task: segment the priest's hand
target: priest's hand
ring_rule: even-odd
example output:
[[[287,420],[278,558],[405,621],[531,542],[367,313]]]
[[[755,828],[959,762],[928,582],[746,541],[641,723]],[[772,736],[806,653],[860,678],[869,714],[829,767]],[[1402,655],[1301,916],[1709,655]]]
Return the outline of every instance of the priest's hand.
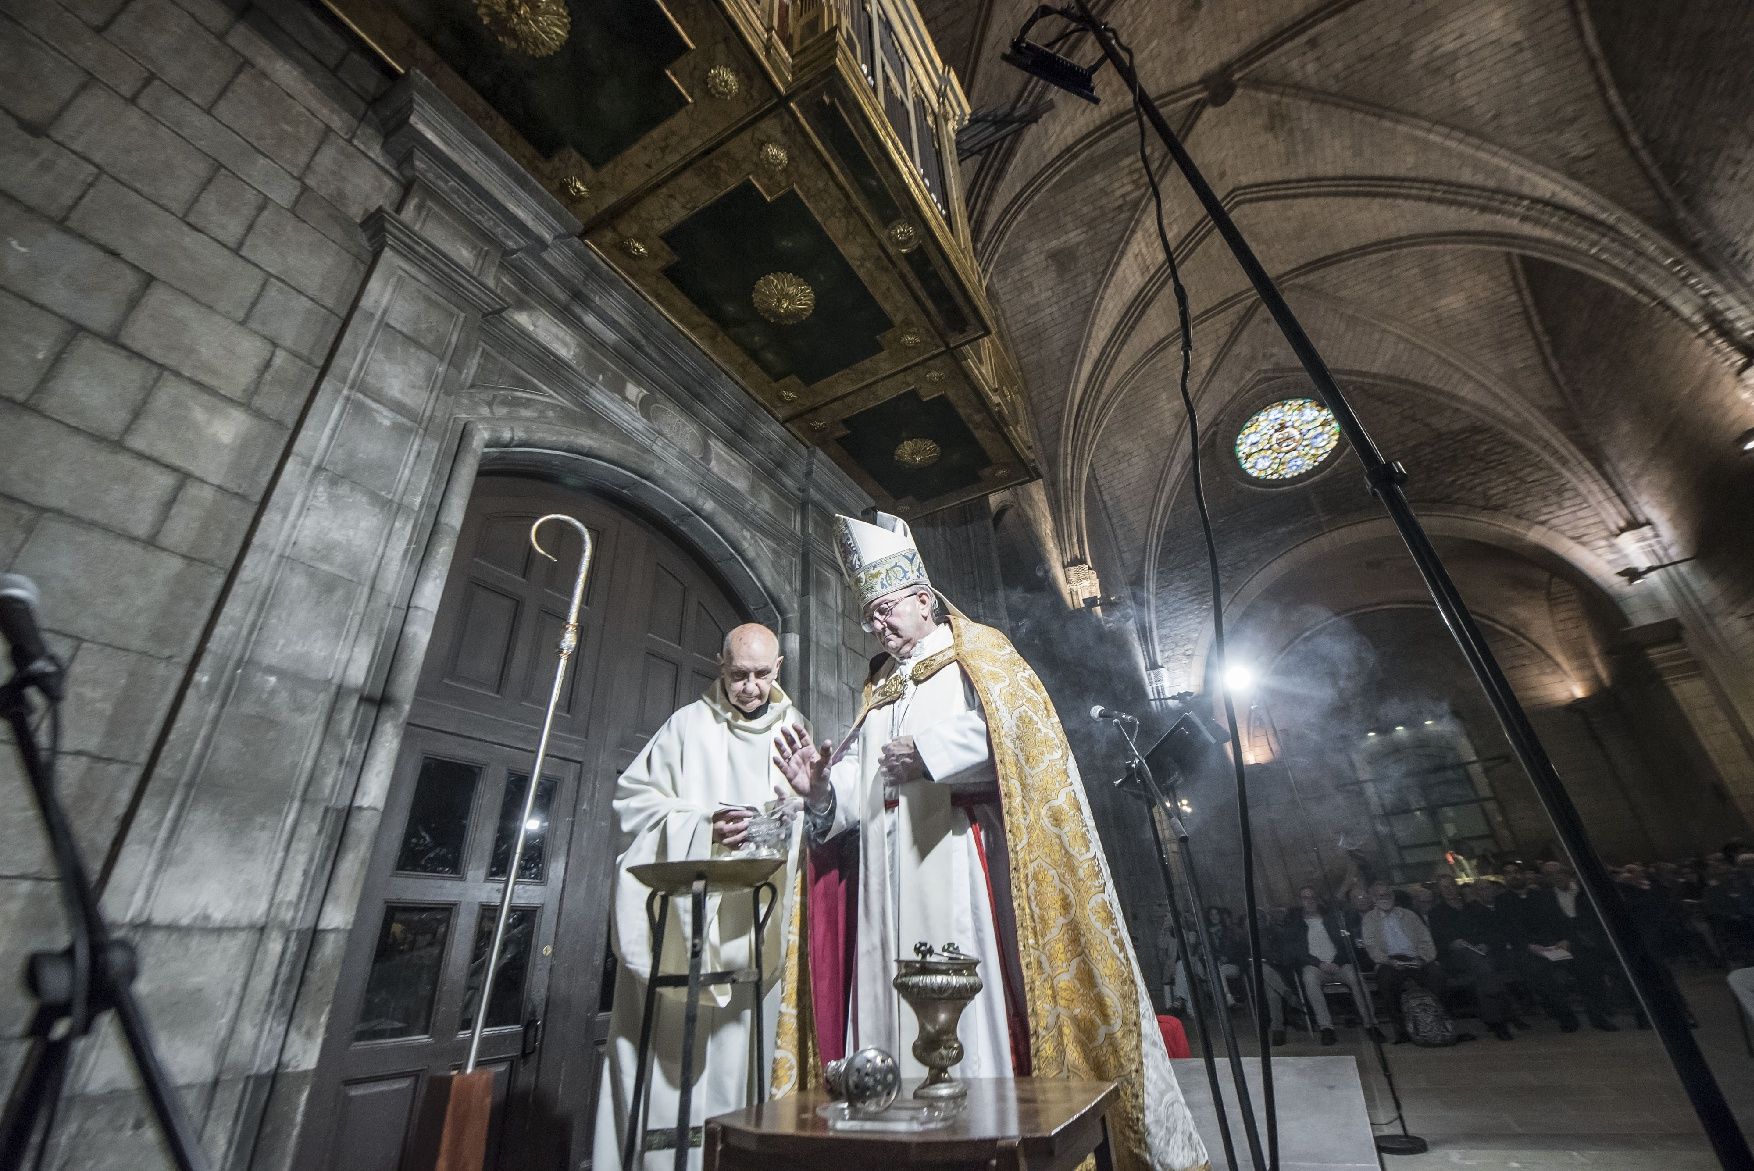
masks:
[[[903,736],[891,741],[881,749],[879,761],[879,775],[883,782],[886,796],[892,793],[897,786],[922,779],[926,771],[915,740],[910,736]]]
[[[721,807],[713,813],[711,820],[713,842],[734,849],[744,844],[748,837],[750,820],[754,811],[746,807]]]
[[[774,763],[794,791],[813,810],[823,810],[829,803],[828,757],[832,747],[827,740],[818,745],[812,743],[806,730],[797,724],[782,728],[774,743],[776,752]]]

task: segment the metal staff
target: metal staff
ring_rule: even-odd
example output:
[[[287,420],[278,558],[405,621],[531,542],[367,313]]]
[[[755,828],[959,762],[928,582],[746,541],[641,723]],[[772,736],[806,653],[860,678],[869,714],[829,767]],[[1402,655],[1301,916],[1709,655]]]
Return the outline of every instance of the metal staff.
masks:
[[[495,975],[500,960],[518,873],[524,851],[555,713],[569,665],[578,644],[578,617],[593,552],[593,542],[587,527],[575,518],[562,514],[548,514],[535,521],[530,530],[530,542],[537,553],[552,561],[559,561],[541,546],[538,537],[539,529],[549,521],[560,521],[572,526],[579,532],[582,542],[582,551],[567,618],[559,643],[556,670],[512,852],[506,875],[463,1073],[470,1074],[475,1071]]]

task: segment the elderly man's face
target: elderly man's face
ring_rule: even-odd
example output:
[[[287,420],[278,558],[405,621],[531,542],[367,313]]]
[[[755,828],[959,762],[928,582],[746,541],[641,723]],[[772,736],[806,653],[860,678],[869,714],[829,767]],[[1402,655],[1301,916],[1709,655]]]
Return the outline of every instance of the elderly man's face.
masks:
[[[936,627],[933,595],[927,587],[917,586],[885,595],[867,607],[864,616],[864,626],[891,655],[903,656]]]
[[[727,695],[733,705],[746,714],[755,712],[768,702],[778,677],[780,665],[783,661],[776,636],[767,627],[756,624],[747,624],[734,629],[728,636],[719,660],[720,677]]]

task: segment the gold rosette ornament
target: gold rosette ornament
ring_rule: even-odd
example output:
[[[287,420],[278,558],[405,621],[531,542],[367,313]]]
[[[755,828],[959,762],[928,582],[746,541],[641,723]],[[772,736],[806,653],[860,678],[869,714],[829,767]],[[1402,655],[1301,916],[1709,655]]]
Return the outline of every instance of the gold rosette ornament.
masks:
[[[476,0],[477,15],[489,32],[507,49],[536,58],[552,56],[564,46],[570,34],[571,18],[565,0]]]
[[[914,437],[905,439],[894,449],[893,457],[899,463],[912,468],[922,468],[932,465],[940,458],[941,449],[938,443],[928,438]]]
[[[789,272],[772,272],[761,277],[753,286],[751,300],[754,307],[763,318],[776,324],[791,325],[801,323],[811,315],[815,306],[815,294],[810,285],[801,278]]]

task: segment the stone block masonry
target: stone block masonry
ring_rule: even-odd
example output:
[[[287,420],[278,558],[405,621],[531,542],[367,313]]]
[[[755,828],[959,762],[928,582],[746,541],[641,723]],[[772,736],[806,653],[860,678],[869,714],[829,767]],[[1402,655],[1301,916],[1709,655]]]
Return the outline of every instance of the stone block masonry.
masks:
[[[467,486],[478,470],[527,450],[665,520],[798,649],[799,692],[825,727],[851,719],[865,651],[834,586],[825,517],[869,503],[832,467],[809,467],[801,447],[576,240],[577,223],[418,75],[398,83],[312,0],[0,0],[0,475],[0,568],[38,581],[51,642],[73,668],[61,783],[113,920],[144,947],[140,995],[215,1167],[271,1170],[292,1165],[353,919]],[[153,1171],[165,1165],[121,1052],[107,1037],[79,1062],[51,1166]],[[62,942],[41,835],[21,816],[0,827],[0,962]],[[12,981],[0,975],[0,1076],[11,1079],[27,1014]],[[690,421],[710,460],[643,419],[642,397]],[[0,803],[29,806],[9,754],[0,753]],[[807,564],[829,585],[800,592]],[[476,372],[488,361],[504,371],[491,387]]]
[[[120,837],[162,813],[151,800],[126,823],[209,625],[349,306],[366,271],[362,217],[402,199],[403,185],[365,111],[391,80],[381,64],[301,0],[254,5],[203,0],[9,0],[0,4],[0,394],[0,569],[29,575],[43,589],[43,619],[72,676],[60,777],[89,865],[102,867]],[[13,967],[30,948],[58,945],[61,929],[40,834],[21,814],[0,837],[0,939],[6,939],[0,1072],[10,1083],[28,1014],[13,989]],[[199,1081],[213,1031],[229,1027],[208,986],[194,983],[179,1001],[148,988],[176,1072]],[[156,1162],[135,1102],[76,1124],[101,1149],[104,1124],[127,1136],[103,1160],[146,1169]],[[201,938],[168,929],[159,956],[219,957],[232,969],[255,947],[253,930]],[[9,749],[0,754],[0,802],[18,812],[30,807]],[[221,801],[202,814],[217,838],[261,823],[233,816]],[[91,1089],[125,1089],[133,1076],[111,1056],[100,1061]],[[68,1165],[97,1166],[90,1146],[62,1153]]]

